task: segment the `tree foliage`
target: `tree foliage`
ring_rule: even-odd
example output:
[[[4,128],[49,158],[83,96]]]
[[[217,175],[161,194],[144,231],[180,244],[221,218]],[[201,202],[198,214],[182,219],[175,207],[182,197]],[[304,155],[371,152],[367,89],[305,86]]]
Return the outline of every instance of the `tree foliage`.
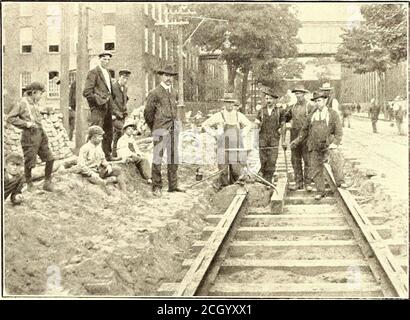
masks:
[[[208,20],[198,29],[192,39],[194,43],[209,51],[221,50],[221,56],[227,63],[229,75],[229,83],[232,89],[237,68],[244,73],[244,83],[242,93],[242,103],[246,95],[246,89],[247,77],[250,71],[266,70],[269,66],[274,67],[284,65],[272,60],[297,56],[297,34],[300,24],[291,10],[289,5],[285,4],[259,3],[255,4],[249,3],[230,3],[194,4],[192,10],[205,17],[226,20],[228,22]],[[265,62],[267,66],[260,67]],[[258,68],[254,68],[257,64]]]
[[[359,25],[345,32],[342,36],[343,41],[337,52],[336,59],[351,68],[357,73],[362,73],[376,71],[379,73],[385,72],[391,65],[407,59],[407,28],[406,11],[404,6],[399,4],[374,4],[370,5],[363,5],[360,9],[365,21]]]

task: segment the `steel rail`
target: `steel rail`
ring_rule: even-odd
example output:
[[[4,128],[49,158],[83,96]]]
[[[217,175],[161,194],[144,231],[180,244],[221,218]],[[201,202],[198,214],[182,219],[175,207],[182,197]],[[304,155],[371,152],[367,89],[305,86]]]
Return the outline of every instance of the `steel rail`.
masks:
[[[397,297],[404,298],[409,298],[408,285],[407,277],[405,273],[394,257],[390,250],[383,239],[359,206],[348,190],[341,189],[336,186],[336,183],[329,164],[325,164],[325,174],[332,190],[339,199],[348,213],[352,218],[371,250],[379,265],[380,269],[384,274],[384,278],[388,280],[389,284],[395,293]]]

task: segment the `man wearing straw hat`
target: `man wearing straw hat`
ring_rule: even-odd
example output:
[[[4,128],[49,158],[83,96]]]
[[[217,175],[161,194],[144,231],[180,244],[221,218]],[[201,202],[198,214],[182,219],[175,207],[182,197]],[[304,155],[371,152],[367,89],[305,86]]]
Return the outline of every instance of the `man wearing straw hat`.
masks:
[[[332,92],[334,88],[332,87],[331,87],[330,83],[323,83],[322,87],[319,89],[321,92],[325,97],[326,98],[325,105],[328,109],[332,109],[336,111],[337,112],[339,112],[339,103],[337,99],[331,95]]]
[[[177,175],[178,165],[178,145],[180,121],[177,112],[177,97],[176,93],[172,88],[173,77],[178,75],[171,64],[166,66],[157,70],[157,74],[161,77],[161,83],[153,90],[148,94],[144,117],[146,122],[152,133],[154,147],[153,151],[152,172],[152,187],[153,195],[158,197],[162,196],[162,185],[161,167],[164,150],[166,150],[167,156],[168,186],[168,192],[185,192],[178,185],[178,179]]]
[[[292,141],[297,138],[309,114],[313,111],[314,107],[312,104],[308,104],[305,95],[310,92],[308,92],[301,84],[291,91],[296,95],[297,100],[296,104],[287,110],[285,117],[287,122],[291,120],[290,141]],[[291,150],[291,161],[295,177],[295,184],[294,188],[299,190],[305,187],[307,191],[312,191],[311,180],[309,169],[309,153],[306,143],[302,143],[295,148]],[[303,165],[301,164],[303,159]],[[284,144],[285,148],[286,144]]]
[[[279,97],[272,89],[264,87],[261,91],[265,96],[265,104],[258,114],[255,123],[260,128],[259,133],[259,155],[261,166],[260,170],[264,179],[270,183],[272,183],[272,179],[276,169],[276,163],[278,156],[278,150],[280,137],[282,132],[285,132],[285,119],[284,117],[285,113],[276,103]]]
[[[243,141],[240,128],[245,128],[245,132],[249,131],[252,127],[252,123],[241,112],[237,111],[234,107],[240,104],[227,93],[226,93],[221,101],[224,103],[224,110],[218,112],[213,115],[202,124],[202,130],[209,131],[211,127],[217,127],[218,129],[217,146],[218,169],[222,171],[217,182],[213,186],[218,190],[237,181],[241,175],[241,171],[246,162],[247,155],[245,150],[241,151],[239,150],[243,148]]]

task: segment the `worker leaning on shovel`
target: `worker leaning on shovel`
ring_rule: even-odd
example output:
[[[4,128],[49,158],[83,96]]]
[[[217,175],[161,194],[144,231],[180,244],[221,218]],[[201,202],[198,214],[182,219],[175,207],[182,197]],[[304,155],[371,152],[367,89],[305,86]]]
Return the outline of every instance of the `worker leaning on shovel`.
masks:
[[[226,94],[222,100],[224,108],[223,110],[214,114],[202,124],[202,130],[209,131],[211,127],[217,127],[218,131],[217,136],[217,151],[218,169],[219,171],[223,170],[220,174],[218,181],[214,185],[215,189],[220,189],[237,181],[241,175],[243,167],[246,166],[247,157],[247,153],[243,146],[243,141],[241,133],[241,127],[245,135],[252,127],[252,122],[245,117],[246,116],[234,108],[239,105],[237,101],[232,98],[229,94]]]
[[[259,154],[261,166],[260,171],[264,179],[271,183],[276,168],[276,164],[278,156],[278,150],[280,137],[285,131],[285,111],[276,104],[278,97],[271,88],[264,88],[261,90],[265,96],[265,104],[259,111],[255,123],[259,128]]]

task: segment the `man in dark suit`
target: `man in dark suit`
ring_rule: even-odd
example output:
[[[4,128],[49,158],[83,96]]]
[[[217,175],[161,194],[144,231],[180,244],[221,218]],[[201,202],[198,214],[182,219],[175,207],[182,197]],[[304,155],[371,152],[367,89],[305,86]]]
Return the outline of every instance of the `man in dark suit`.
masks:
[[[124,69],[119,71],[119,76],[117,81],[112,83],[113,99],[113,109],[112,113],[113,123],[113,147],[112,153],[113,157],[117,157],[117,143],[122,134],[123,124],[124,126],[124,121],[127,116],[127,103],[129,99],[127,95],[127,83],[131,73],[128,69]]]
[[[162,196],[162,186],[161,165],[164,149],[167,150],[168,192],[184,192],[177,185],[178,153],[178,138],[180,122],[177,117],[177,111],[176,94],[172,88],[172,80],[178,73],[174,71],[172,65],[168,65],[156,72],[161,76],[161,84],[151,91],[148,96],[144,115],[145,120],[152,133],[154,146],[153,153],[152,173],[153,189],[154,196]]]
[[[102,144],[102,148],[106,156],[107,160],[114,160],[111,155],[111,146],[113,135],[112,110],[112,103],[113,99],[111,77],[108,68],[112,55],[110,52],[104,52],[99,55],[99,64],[93,69],[89,71],[84,85],[83,96],[87,99],[91,113],[91,126],[97,125],[103,128],[104,134]]]

